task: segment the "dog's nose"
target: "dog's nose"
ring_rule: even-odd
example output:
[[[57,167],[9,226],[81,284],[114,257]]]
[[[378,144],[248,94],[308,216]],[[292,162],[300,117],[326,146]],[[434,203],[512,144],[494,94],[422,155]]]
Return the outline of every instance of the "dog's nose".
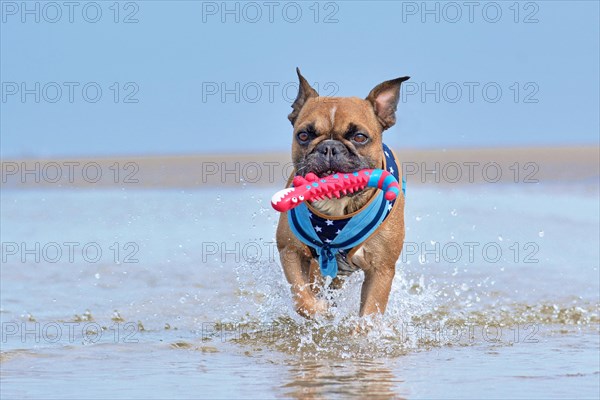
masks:
[[[316,150],[327,158],[330,158],[336,155],[343,153],[345,149],[344,145],[340,142],[336,140],[329,139],[322,142],[317,146]]]

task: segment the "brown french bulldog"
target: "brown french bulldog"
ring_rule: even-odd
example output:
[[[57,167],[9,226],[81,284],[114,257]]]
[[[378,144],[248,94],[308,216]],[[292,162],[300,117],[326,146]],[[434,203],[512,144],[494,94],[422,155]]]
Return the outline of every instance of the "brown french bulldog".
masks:
[[[384,155],[382,145],[382,132],[396,123],[395,113],[399,99],[401,83],[410,77],[404,77],[386,81],[376,86],[364,100],[356,97],[320,97],[298,70],[299,92],[288,118],[293,125],[292,158],[295,168],[294,174],[305,175],[311,172],[320,177],[336,172],[352,172],[364,169],[380,169],[384,167]],[[378,230],[346,255],[336,254],[340,276],[362,269],[365,275],[361,293],[360,316],[385,312],[395,270],[395,264],[400,255],[405,235],[404,216],[404,195],[400,193],[390,213]],[[309,317],[327,312],[327,302],[317,297],[323,282],[316,253],[298,239],[290,229],[287,213],[282,213],[278,225],[276,239],[285,276],[290,284],[296,310],[302,316]],[[310,206],[321,214],[335,218],[352,213],[364,207],[379,189],[366,188],[361,191],[338,198],[326,199],[312,202]],[[337,276],[332,283],[337,288],[342,282]]]

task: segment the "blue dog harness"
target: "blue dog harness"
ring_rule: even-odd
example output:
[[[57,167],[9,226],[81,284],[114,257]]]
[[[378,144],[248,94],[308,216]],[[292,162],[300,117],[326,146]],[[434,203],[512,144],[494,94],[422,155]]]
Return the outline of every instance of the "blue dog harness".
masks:
[[[314,211],[304,202],[288,212],[288,220],[291,229],[298,239],[315,251],[318,257],[322,275],[334,278],[338,275],[338,264],[336,258],[336,254],[345,252],[361,244],[380,226],[390,213],[395,203],[396,199],[390,202],[385,199],[383,191],[379,192],[366,206],[356,212],[344,217],[329,217],[320,215]],[[384,143],[383,148],[385,159],[385,167],[398,181],[400,174],[399,167],[393,153]],[[402,191],[405,195],[406,182],[402,176]]]

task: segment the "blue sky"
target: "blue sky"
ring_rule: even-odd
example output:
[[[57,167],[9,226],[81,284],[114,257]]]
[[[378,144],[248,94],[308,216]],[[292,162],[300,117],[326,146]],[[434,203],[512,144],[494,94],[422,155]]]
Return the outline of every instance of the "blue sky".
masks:
[[[323,94],[365,97],[376,83],[410,74],[398,111],[398,124],[385,133],[385,141],[398,148],[449,148],[456,147],[582,144],[599,144],[599,9],[597,1],[475,2],[466,7],[465,2],[250,2],[144,1],[119,3],[118,12],[113,2],[78,2],[72,10],[61,3],[27,2],[28,12],[22,9],[23,2],[2,1],[1,50],[2,112],[0,124],[2,157],[253,152],[286,150],[290,147],[291,127],[286,117],[296,90],[295,66],[299,66],[307,79]]]

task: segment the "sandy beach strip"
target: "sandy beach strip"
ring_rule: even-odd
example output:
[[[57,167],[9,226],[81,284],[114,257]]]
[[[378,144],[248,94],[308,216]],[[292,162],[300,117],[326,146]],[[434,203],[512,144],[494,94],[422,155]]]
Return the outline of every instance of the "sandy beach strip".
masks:
[[[231,154],[91,157],[51,159],[2,159],[2,188],[10,189],[67,188],[71,187],[124,188],[193,188],[226,186],[237,187],[257,185],[279,187],[283,186],[293,169],[289,153],[265,153],[261,154]],[[461,185],[491,183],[579,183],[597,186],[600,175],[600,147],[589,146],[450,149],[444,150],[424,149],[408,149],[396,150],[401,161],[404,175],[410,184],[452,184]]]

